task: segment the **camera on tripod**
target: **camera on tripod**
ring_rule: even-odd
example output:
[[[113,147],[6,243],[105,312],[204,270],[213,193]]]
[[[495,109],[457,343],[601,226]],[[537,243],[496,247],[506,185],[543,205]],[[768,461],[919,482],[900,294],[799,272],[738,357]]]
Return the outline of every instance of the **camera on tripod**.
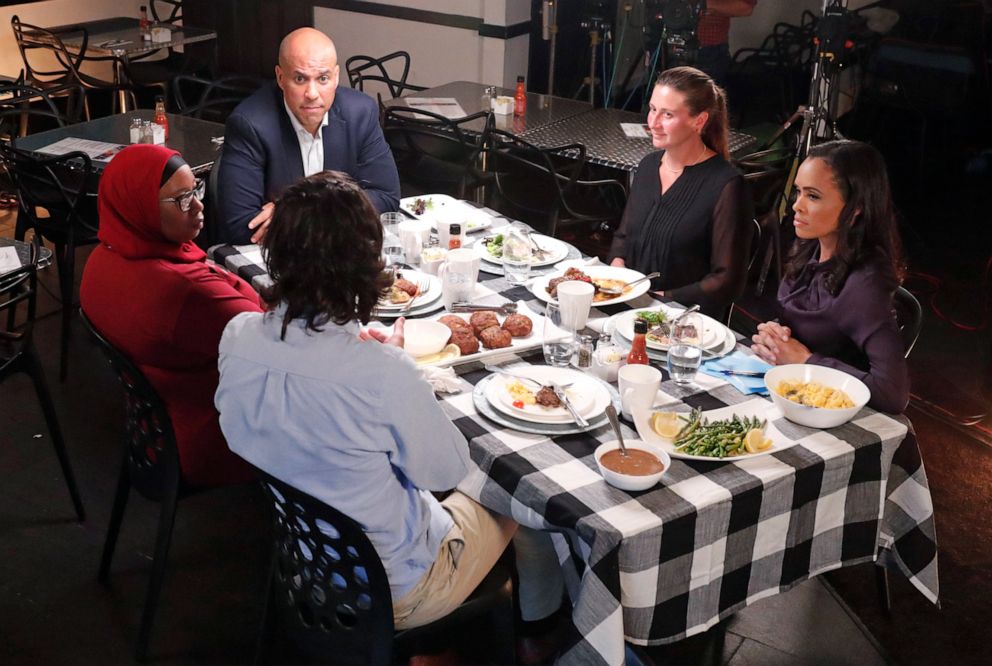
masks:
[[[695,64],[698,53],[699,45],[697,33],[699,20],[706,7],[706,0],[645,0],[645,36],[648,43],[662,42],[665,48],[666,62],[671,65],[678,64]]]

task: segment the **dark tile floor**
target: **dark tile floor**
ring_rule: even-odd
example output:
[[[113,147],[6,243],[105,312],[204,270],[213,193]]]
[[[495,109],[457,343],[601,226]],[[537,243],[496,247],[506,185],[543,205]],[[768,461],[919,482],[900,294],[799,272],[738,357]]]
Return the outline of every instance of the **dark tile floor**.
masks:
[[[96,583],[95,574],[119,463],[121,411],[119,390],[108,368],[77,322],[74,328],[68,381],[57,384],[58,304],[47,294],[41,298],[37,336],[89,518],[77,524],[27,378],[14,377],[0,387],[0,664],[129,664],[151,557],[158,506],[132,496],[107,589]],[[635,651],[629,663],[811,664],[940,663],[978,663],[984,639],[989,637],[989,557],[982,545],[990,543],[987,482],[992,450],[921,412],[909,414],[918,427],[937,508],[944,588],[943,611],[932,608],[904,582],[893,576],[896,607],[892,620],[882,614],[874,596],[872,567],[865,565],[828,576],[842,594],[821,578],[755,604],[725,623],[726,632],[714,632],[674,645]],[[267,516],[258,488],[248,486],[211,491],[180,504],[167,578],[150,650],[153,662],[173,664],[239,664],[249,662],[253,650],[266,554]],[[504,608],[491,626],[478,628],[460,640],[458,664],[510,664],[511,633]],[[0,215],[0,234],[11,235],[11,218]],[[45,270],[44,282],[55,291],[55,267]]]

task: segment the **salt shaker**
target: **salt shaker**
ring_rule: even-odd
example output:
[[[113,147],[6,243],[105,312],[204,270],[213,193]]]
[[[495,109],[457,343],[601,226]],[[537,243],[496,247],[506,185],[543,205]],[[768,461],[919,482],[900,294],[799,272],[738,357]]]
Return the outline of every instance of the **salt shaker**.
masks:
[[[129,129],[129,142],[132,144],[137,144],[142,142],[141,138],[142,130],[142,120],[136,117],[132,119]]]
[[[609,382],[617,381],[619,370],[623,362],[624,352],[612,339],[610,334],[604,332],[600,337],[593,355],[591,371],[598,377]]]

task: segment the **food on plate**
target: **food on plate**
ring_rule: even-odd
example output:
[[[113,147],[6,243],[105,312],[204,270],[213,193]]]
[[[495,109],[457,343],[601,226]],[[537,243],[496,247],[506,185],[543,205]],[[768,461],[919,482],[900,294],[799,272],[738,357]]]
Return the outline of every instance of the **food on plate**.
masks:
[[[429,197],[424,198],[418,198],[414,200],[412,207],[412,211],[415,215],[420,216],[424,214],[428,209],[432,209],[434,205],[433,200]]]
[[[495,349],[509,347],[512,343],[512,337],[509,332],[501,328],[497,324],[484,329],[480,332],[478,336],[483,345],[488,349]]]
[[[490,255],[495,258],[502,258],[504,237],[501,233],[497,235],[483,239],[484,246]]]
[[[502,324],[502,328],[509,332],[512,337],[524,337],[530,334],[533,328],[533,323],[531,319],[525,315],[517,313],[508,315]]]
[[[764,450],[771,446],[772,441],[764,436],[764,429],[768,422],[754,417],[740,417],[735,414],[730,418],[711,422],[702,417],[702,411],[697,409],[692,411],[688,417],[680,416],[686,422],[674,441],[676,450],[686,454],[722,458],[743,455]]]
[[[461,354],[460,348],[456,345],[449,342],[439,353],[418,357],[414,361],[419,365],[426,365],[446,361],[451,359],[458,358]]]
[[[514,380],[506,384],[506,389],[513,400],[515,406],[521,409],[523,405],[534,405],[537,401],[534,392],[531,390],[519,380]],[[519,406],[515,403],[521,403]]]
[[[806,406],[829,409],[842,409],[854,407],[854,403],[848,395],[842,390],[825,386],[816,382],[797,382],[781,381],[775,391],[789,400]]]
[[[632,476],[647,476],[664,471],[664,465],[654,454],[640,449],[628,448],[626,456],[618,449],[608,451],[600,457],[600,464],[612,471],[621,474]]]
[[[393,304],[401,304],[409,302],[413,297],[404,290],[394,285],[390,287],[387,297],[388,301]]]
[[[564,275],[550,280],[546,289],[552,298],[557,298],[557,286],[563,282],[570,281],[583,281],[592,284],[596,289],[593,298],[593,302],[601,302],[611,300],[617,297],[616,294],[606,293],[601,289],[612,289],[624,292],[628,290],[627,282],[619,279],[603,278],[592,278],[576,267],[569,267]]]
[[[481,337],[481,332],[486,329],[493,326],[499,326],[499,321],[495,311],[486,310],[484,311],[478,311],[473,313],[470,318],[470,323],[475,334]]]
[[[653,430],[660,436],[667,439],[675,439],[681,430],[684,424],[678,413],[672,412],[654,412],[651,417],[650,424]]]
[[[450,314],[440,317],[438,321],[454,331],[459,330],[465,330],[472,331],[471,325],[462,318],[456,315]]]
[[[646,321],[651,326],[656,326],[667,322],[668,318],[667,313],[662,310],[643,310],[636,313],[636,318]]]
[[[414,283],[399,276],[394,282],[392,286],[405,292],[412,297],[416,295],[419,287]]]
[[[537,393],[535,397],[537,404],[549,408],[556,408],[561,406],[561,401],[556,394],[553,388],[549,386],[543,386]]]
[[[450,343],[457,345],[462,356],[478,352],[480,348],[480,343],[469,327],[464,329],[453,329],[451,334]]]

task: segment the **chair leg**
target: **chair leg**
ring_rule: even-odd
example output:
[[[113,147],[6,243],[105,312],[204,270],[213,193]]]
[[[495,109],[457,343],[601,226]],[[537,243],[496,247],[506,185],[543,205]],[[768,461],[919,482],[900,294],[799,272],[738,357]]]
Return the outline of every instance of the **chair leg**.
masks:
[[[145,661],[153,622],[164,578],[178,500],[178,478],[169,484],[162,502],[153,563],[134,655],[136,660],[140,662]]]
[[[67,375],[67,364],[69,340],[71,332],[71,319],[74,309],[74,255],[75,249],[71,243],[60,248],[62,259],[59,266],[60,294],[62,301],[60,353],[60,382],[64,382]]]
[[[891,599],[888,578],[888,569],[875,565],[875,573],[876,585],[880,603],[887,617],[891,614]]]
[[[261,666],[267,662],[269,643],[271,639],[273,622],[271,608],[272,600],[273,578],[275,574],[277,563],[277,558],[275,552],[273,552],[266,582],[263,603],[262,614],[253,662],[253,666]]]
[[[110,567],[128,498],[130,487],[128,451],[125,449],[121,470],[118,476],[118,481],[113,504],[110,521],[103,549],[97,578],[100,583],[107,584]]]
[[[36,351],[32,345],[28,348],[27,355],[28,373],[31,377],[49,431],[53,441],[53,445],[61,467],[76,513],[79,522],[85,521],[85,510],[77,486],[73,471],[71,466],[57,415],[44,376],[42,367]]]

